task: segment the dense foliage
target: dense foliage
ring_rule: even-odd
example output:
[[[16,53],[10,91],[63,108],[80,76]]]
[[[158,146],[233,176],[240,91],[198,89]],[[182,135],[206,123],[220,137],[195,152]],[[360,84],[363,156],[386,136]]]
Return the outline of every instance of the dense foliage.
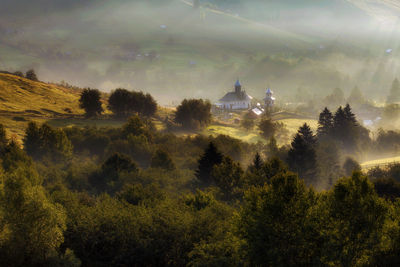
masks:
[[[211,121],[211,106],[210,102],[199,99],[188,99],[190,100],[185,99],[177,108],[175,115],[175,122],[181,125],[187,129],[197,129],[203,126],[208,125]]]
[[[157,109],[157,103],[150,94],[144,94],[143,92],[129,91],[125,89],[119,88],[112,92],[109,98],[109,107],[112,112],[119,117],[127,117],[135,113],[139,114],[143,116],[153,116]]]
[[[98,115],[102,113],[103,111],[101,100],[101,94],[99,90],[95,89],[86,88],[81,92],[80,101],[79,99],[80,104],[80,108],[84,109],[87,116],[90,117]]]
[[[4,127],[0,126],[0,265],[9,266],[261,266],[395,266],[399,264],[400,216],[399,210],[400,184],[400,166],[395,164],[388,167],[371,169],[367,174],[361,172],[359,164],[349,156],[347,147],[360,152],[363,130],[352,114],[350,107],[340,108],[333,116],[327,108],[321,113],[318,131],[315,135],[307,124],[302,125],[289,147],[279,147],[272,136],[267,143],[250,144],[222,135],[216,137],[194,136],[177,136],[167,132],[157,131],[151,121],[144,116],[134,115],[120,128],[77,128],[55,129],[45,124],[28,123],[22,150],[16,142],[7,139]],[[396,134],[382,131],[377,140],[367,140],[373,149],[384,147],[397,138]],[[338,125],[347,129],[347,135],[342,134]]]

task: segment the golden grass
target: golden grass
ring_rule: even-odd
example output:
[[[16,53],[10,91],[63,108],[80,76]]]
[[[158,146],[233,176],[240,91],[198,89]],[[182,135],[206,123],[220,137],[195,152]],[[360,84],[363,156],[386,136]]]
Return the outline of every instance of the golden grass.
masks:
[[[79,107],[79,92],[77,91],[41,82],[35,82],[27,79],[12,75],[4,74],[0,74],[0,111],[12,112],[24,114],[41,115],[54,115],[55,113],[68,114],[67,109],[69,109],[72,114],[83,114],[83,111]]]
[[[247,142],[252,143],[256,143],[260,141],[265,142],[266,140],[260,136],[258,132],[255,127],[253,130],[247,131],[241,127],[217,125],[211,125],[209,126],[203,130],[202,134],[207,135],[216,136],[221,134],[222,135],[227,135],[241,140]]]
[[[400,156],[394,156],[396,157],[392,157],[379,159],[367,161],[360,164],[363,170],[367,170],[378,166],[383,167],[393,163],[399,163],[400,161]]]
[[[25,129],[29,121],[34,121],[42,123],[55,118],[79,116],[83,114],[83,110],[79,109],[79,91],[41,82],[37,82],[13,75],[5,74],[0,74],[0,121],[5,127],[9,136],[19,141],[21,141]]]
[[[289,132],[289,135],[290,137],[294,135],[303,124],[306,123],[310,126],[315,134],[318,127],[318,122],[317,120],[309,119],[288,118],[286,118],[286,119],[276,120],[276,121],[284,124],[286,128]]]

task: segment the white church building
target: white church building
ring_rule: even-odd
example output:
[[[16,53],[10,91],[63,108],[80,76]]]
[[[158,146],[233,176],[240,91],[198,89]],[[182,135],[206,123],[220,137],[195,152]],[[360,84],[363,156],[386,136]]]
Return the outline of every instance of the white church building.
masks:
[[[251,102],[253,98],[253,97],[249,95],[243,90],[239,80],[237,80],[235,84],[235,89],[233,92],[229,92],[215,104],[218,108],[232,110],[239,110],[250,109],[251,107]]]

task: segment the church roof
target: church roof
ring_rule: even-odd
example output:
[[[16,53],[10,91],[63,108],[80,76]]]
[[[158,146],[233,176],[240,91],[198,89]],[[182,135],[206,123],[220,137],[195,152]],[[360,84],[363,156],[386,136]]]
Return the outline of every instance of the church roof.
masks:
[[[252,97],[247,94],[248,93],[243,92],[239,95],[235,93],[237,92],[228,92],[224,97],[219,100],[219,101],[224,102],[244,101],[248,101],[252,99]]]
[[[266,92],[268,94],[273,94],[273,92],[269,87]]]
[[[240,86],[241,86],[240,81],[238,79],[235,84],[235,87]]]

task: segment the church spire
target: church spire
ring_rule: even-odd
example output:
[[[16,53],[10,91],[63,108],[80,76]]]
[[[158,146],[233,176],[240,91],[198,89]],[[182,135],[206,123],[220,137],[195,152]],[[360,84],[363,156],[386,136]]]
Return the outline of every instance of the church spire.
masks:
[[[241,84],[238,78],[235,84],[235,92],[238,96],[241,92],[242,90],[242,88]]]

